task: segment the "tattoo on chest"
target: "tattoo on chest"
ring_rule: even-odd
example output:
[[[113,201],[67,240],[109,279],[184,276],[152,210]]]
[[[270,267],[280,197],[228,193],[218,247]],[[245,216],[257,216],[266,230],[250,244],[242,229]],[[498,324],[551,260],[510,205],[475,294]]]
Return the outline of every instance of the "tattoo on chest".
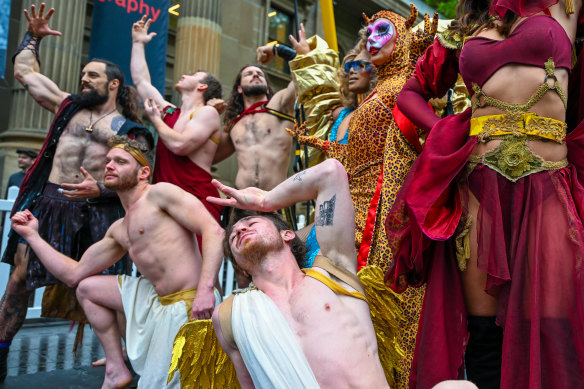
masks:
[[[305,170],[298,173],[294,176],[293,181],[303,182],[302,181],[302,176],[306,174],[306,170]]]
[[[319,211],[315,218],[315,222],[316,226],[333,226],[333,220],[335,207],[336,195],[333,195],[331,199],[327,201],[323,201],[323,203],[319,205]]]

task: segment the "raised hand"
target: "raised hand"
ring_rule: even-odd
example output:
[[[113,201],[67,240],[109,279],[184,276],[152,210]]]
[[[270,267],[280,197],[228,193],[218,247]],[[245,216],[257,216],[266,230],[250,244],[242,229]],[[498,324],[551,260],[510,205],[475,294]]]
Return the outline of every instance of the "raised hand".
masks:
[[[257,48],[256,51],[257,62],[263,65],[268,65],[273,59],[275,55],[274,53],[274,49],[273,45],[265,45]]]
[[[43,18],[43,15],[45,7],[45,3],[44,2],[40,4],[38,15],[37,14],[35,4],[31,5],[30,10],[30,14],[25,8],[24,13],[26,18],[28,22],[28,30],[36,37],[40,38],[48,35],[52,35],[61,36],[62,34],[60,31],[52,30],[49,26],[49,21],[55,10],[54,8],[51,8]]]
[[[153,122],[153,124],[156,119],[161,119],[161,115],[160,108],[155,102],[153,98],[149,98],[144,101],[144,106],[145,112],[151,122]]]
[[[207,197],[207,201],[214,203],[219,205],[251,210],[269,212],[275,210],[267,205],[264,200],[268,192],[257,188],[251,187],[239,190],[222,184],[218,181],[214,179],[212,183],[218,190],[225,194],[229,198]]]
[[[30,211],[27,209],[20,212],[15,213],[11,218],[12,222],[12,227],[16,233],[25,239],[30,236],[38,232],[38,221]]]
[[[100,196],[101,192],[94,177],[90,174],[82,167],[79,168],[84,177],[84,179],[81,183],[77,184],[62,183],[60,187],[67,188],[61,192],[66,197],[71,199],[75,199],[94,198]]]
[[[132,41],[135,43],[141,43],[145,44],[149,43],[152,39],[152,38],[158,34],[154,32],[148,33],[148,30],[151,23],[152,19],[147,19],[147,15],[143,15],[141,19],[133,24],[132,31]]]
[[[299,55],[305,55],[311,51],[310,47],[306,39],[306,35],[304,27],[302,23],[300,25],[300,29],[298,32],[299,39],[297,41],[293,35],[289,35],[289,39],[292,44],[293,48],[297,53]]]

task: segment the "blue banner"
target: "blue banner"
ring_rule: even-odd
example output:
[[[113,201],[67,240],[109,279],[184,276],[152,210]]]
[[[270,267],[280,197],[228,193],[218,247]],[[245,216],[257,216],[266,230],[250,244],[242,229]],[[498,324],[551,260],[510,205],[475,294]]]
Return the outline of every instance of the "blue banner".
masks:
[[[124,72],[127,84],[131,84],[130,67],[130,59],[132,43],[131,34],[132,25],[144,15],[153,20],[148,31],[158,33],[146,47],[146,57],[150,72],[152,83],[164,96],[167,42],[170,0],[95,0],[94,4],[90,44],[89,58],[101,58],[109,60],[119,65]]]
[[[6,64],[7,44],[9,28],[9,21],[11,5],[11,0],[0,0],[0,78],[4,78]]]

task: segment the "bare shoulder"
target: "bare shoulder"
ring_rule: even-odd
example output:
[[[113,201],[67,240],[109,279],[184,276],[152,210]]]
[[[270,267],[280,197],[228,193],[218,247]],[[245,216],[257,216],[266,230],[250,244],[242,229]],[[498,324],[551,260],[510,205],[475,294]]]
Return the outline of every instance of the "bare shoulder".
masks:
[[[123,241],[124,241],[125,231],[126,231],[124,227],[123,228],[124,220],[126,218],[121,218],[114,222],[109,228],[106,233],[106,238],[108,237],[113,239],[117,242],[119,243]]]
[[[149,199],[156,199],[154,200],[163,199],[167,199],[175,196],[184,191],[177,186],[171,183],[165,182],[160,182],[158,183],[150,185],[147,195]]]

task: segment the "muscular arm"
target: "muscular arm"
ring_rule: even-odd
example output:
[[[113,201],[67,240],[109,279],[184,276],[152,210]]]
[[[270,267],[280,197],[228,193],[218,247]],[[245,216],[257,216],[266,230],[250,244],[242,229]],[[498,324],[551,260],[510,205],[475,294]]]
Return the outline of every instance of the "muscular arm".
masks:
[[[220,162],[224,160],[230,156],[235,152],[235,148],[232,141],[229,133],[222,131],[221,133],[220,142],[218,146],[212,163],[215,164]]]
[[[12,218],[12,228],[20,235],[24,238],[47,269],[52,274],[70,287],[75,287],[83,279],[89,276],[97,273],[109,267],[122,257],[126,250],[115,240],[113,231],[121,225],[121,219],[114,223],[108,230],[104,238],[90,247],[86,251],[78,262],[62,254],[56,250],[40,237],[38,233],[38,222],[28,210],[15,214]]]
[[[237,374],[237,377],[242,389],[253,389],[254,385],[250,375],[238,350],[233,348],[225,339],[223,335],[219,319],[219,306],[214,311],[212,316],[213,326],[215,333],[220,344],[223,349],[227,354],[233,363]]]
[[[148,29],[151,21],[150,19],[146,20],[146,16],[143,16],[141,20],[137,21],[132,28],[132,42],[130,69],[131,73],[132,81],[138,92],[142,100],[150,98],[154,99],[155,103],[162,108],[170,104],[165,100],[161,94],[151,83],[151,78],[145,56],[145,46],[157,33],[148,33]]]
[[[69,94],[63,91],[50,79],[40,73],[40,66],[33,51],[29,49],[25,48],[16,55],[14,59],[14,76],[25,88],[33,98],[38,103],[44,108],[52,112],[56,113],[61,103]],[[50,18],[54,12],[53,7],[43,18],[44,6],[43,2],[40,7],[38,16],[34,5],[31,6],[31,11],[30,16],[27,10],[23,11],[28,21],[28,32],[38,40],[48,35],[54,35],[61,36],[60,32],[50,29],[48,25]],[[28,46],[34,46],[31,42]]]
[[[354,211],[350,195],[346,172],[340,162],[333,159],[329,159],[309,169],[303,171],[289,178],[268,192],[255,188],[249,188],[242,190],[236,190],[223,185],[214,179],[213,184],[231,199],[207,198],[212,202],[226,206],[269,212],[289,206],[297,202],[316,198],[316,209],[315,222],[317,238],[320,245],[321,253],[352,272],[356,273],[356,255],[353,243],[355,230]]]
[[[193,313],[197,313],[195,318],[202,319],[209,319],[215,304],[214,291],[214,283],[217,277],[223,258],[222,242],[224,234],[223,230],[199,200],[195,197],[174,185],[166,183],[160,183],[152,188],[151,193],[157,204],[165,211],[178,223],[195,234],[202,236],[202,255],[203,261],[196,295],[193,305]]]
[[[295,92],[295,86],[293,81],[291,81],[286,88],[279,91],[275,94],[267,105],[268,107],[287,114],[292,115],[294,114]]]
[[[166,146],[172,153],[182,156],[189,156],[200,148],[220,126],[220,118],[218,112],[212,107],[206,106],[199,109],[191,120],[188,121],[184,131],[180,132],[173,129],[164,123],[157,108],[153,105],[152,100],[148,99],[145,104],[146,113]]]

